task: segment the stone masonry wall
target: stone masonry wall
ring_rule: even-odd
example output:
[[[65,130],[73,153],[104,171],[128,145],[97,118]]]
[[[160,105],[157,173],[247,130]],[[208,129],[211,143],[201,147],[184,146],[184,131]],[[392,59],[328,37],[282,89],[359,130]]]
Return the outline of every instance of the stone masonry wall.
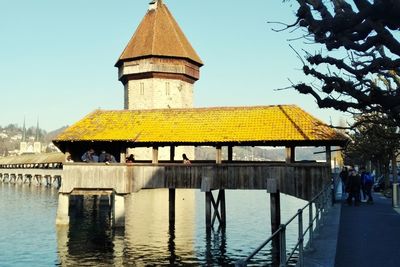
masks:
[[[167,79],[153,78],[149,79],[131,80],[126,83],[125,88],[125,108],[130,110],[145,109],[181,108],[193,108],[193,84],[179,80]]]

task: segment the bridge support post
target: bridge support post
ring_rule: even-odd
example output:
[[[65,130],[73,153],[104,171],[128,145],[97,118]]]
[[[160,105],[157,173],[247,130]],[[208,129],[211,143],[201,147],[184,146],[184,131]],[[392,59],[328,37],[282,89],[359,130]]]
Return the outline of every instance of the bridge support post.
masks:
[[[175,207],[176,193],[176,189],[174,188],[169,188],[169,219],[170,233],[172,229],[174,232],[175,224]],[[171,146],[170,149],[170,161],[172,162],[174,161],[175,153],[175,146]]]
[[[58,175],[57,177],[56,175],[57,179],[56,177],[57,181],[57,188],[58,190],[61,186],[62,179],[61,176]]]
[[[115,193],[111,194],[112,200],[112,225],[114,228],[121,227],[125,227],[125,196],[123,195],[119,195]]]
[[[68,215],[69,207],[69,194],[59,193],[58,207],[57,212],[56,221],[56,225],[68,225],[69,223],[69,213]]]
[[[208,232],[210,231],[212,226],[211,221],[211,204],[212,192],[210,191],[206,192],[205,193],[205,211],[206,227],[206,231]]]
[[[152,163],[158,163],[159,150],[158,147],[156,147],[156,146],[152,148]]]
[[[218,196],[216,202],[213,195],[211,191],[205,192],[206,194],[206,227],[207,231],[213,227],[216,218],[218,220],[220,227],[225,228],[226,226],[226,216],[225,195],[225,191],[224,189],[220,189],[218,193]]]
[[[280,226],[281,222],[281,218],[280,199],[280,193],[278,189],[275,193],[270,193],[270,199],[271,221],[271,234],[272,234],[278,230]],[[272,251],[273,263],[279,263],[280,261],[280,248],[281,244],[280,235],[279,235],[273,240],[272,241]]]
[[[285,149],[286,153],[286,163],[294,163],[295,161],[295,147],[291,146],[290,147],[286,147]]]
[[[125,147],[123,148],[121,148],[120,151],[120,161],[118,162],[122,163],[126,163],[126,151],[127,151]]]
[[[281,218],[280,197],[280,193],[278,189],[278,183],[277,179],[267,179],[267,191],[270,195],[270,209],[271,231],[271,235],[278,230],[281,224]],[[277,265],[280,261],[280,244],[281,246],[280,237],[278,234],[272,242],[272,256],[273,266]]]
[[[228,162],[232,162],[233,160],[233,146],[229,145],[231,146],[228,146]]]
[[[221,164],[222,162],[222,150],[221,146],[217,146],[216,149],[216,164]]]
[[[172,161],[173,163],[175,156],[175,146],[171,146],[170,149],[170,161]]]
[[[220,224],[222,228],[225,228],[226,226],[226,210],[225,195],[225,191],[226,190],[222,189],[219,191],[219,195],[218,198],[220,201],[220,205],[221,219]],[[218,200],[217,201],[218,203]]]
[[[172,188],[170,188],[169,191],[169,221],[170,225],[175,223],[175,204],[176,196],[175,198],[176,193],[176,189]]]
[[[278,190],[277,192],[273,193],[270,194],[270,198],[271,214],[271,234],[278,230],[281,223],[280,224],[281,220],[280,201],[280,193]]]

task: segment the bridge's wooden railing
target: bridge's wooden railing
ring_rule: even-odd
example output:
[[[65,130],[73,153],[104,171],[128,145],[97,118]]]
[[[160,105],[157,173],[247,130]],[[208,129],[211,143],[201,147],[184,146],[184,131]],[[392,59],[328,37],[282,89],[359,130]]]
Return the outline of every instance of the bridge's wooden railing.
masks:
[[[75,190],[113,190],[119,194],[127,194],[144,189],[167,188],[175,188],[200,189],[204,191],[219,189],[241,189],[245,190],[262,189],[267,189],[269,181],[274,180],[279,191],[296,197],[308,200],[317,194],[330,179],[330,172],[329,165],[325,163],[264,163],[243,163],[237,164],[233,163],[219,164],[193,164],[189,165],[177,164],[108,164],[66,163],[63,167],[63,182],[59,192],[68,194]]]

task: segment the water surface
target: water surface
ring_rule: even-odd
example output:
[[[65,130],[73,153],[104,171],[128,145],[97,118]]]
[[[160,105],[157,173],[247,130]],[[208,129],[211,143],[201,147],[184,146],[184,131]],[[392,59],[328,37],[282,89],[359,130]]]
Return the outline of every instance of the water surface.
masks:
[[[175,226],[168,223],[168,190],[143,190],[128,197],[126,201],[126,228],[121,230],[113,230],[110,226],[108,202],[94,201],[93,197],[87,197],[82,201],[76,201],[71,215],[70,227],[55,227],[55,220],[57,201],[57,189],[17,184],[0,183],[0,266],[7,266],[200,266],[233,265],[235,261],[246,257],[270,235],[269,196],[265,190],[251,191],[242,191],[226,190],[227,227],[225,231],[215,227],[209,236],[205,232],[205,205],[204,194],[197,190],[177,190],[176,199],[176,217]],[[300,208],[305,205],[304,201],[281,194],[282,219],[283,223]],[[289,241],[287,246],[293,246],[297,239],[296,224],[292,224],[288,231]],[[252,264],[256,266],[266,262],[269,252],[267,248],[255,258]]]

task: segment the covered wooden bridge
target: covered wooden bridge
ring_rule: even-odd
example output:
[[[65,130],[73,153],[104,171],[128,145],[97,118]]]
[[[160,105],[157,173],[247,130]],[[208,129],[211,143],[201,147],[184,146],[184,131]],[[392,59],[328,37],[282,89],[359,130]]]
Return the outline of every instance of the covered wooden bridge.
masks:
[[[347,137],[331,128],[293,104],[272,106],[143,110],[120,110],[116,111],[96,110],[61,133],[53,142],[64,152],[71,155],[75,162],[64,164],[63,181],[59,195],[59,204],[57,223],[62,224],[68,223],[68,199],[70,194],[112,194],[114,201],[114,217],[116,225],[124,223],[124,196],[144,189],[169,188],[170,220],[174,220],[175,188],[200,189],[206,193],[206,226],[212,226],[212,210],[222,225],[226,224],[224,189],[273,189],[275,194],[280,192],[304,199],[309,199],[331,180],[331,146],[345,146]],[[278,146],[286,147],[286,160],[282,162],[259,161],[255,162],[234,161],[233,150],[240,146]],[[214,162],[195,159],[190,165],[185,165],[176,160],[175,153],[181,147],[192,147],[211,146],[216,150]],[[326,150],[326,162],[296,162],[295,148],[300,146],[323,146]],[[117,156],[119,163],[110,164],[98,163],[78,163],[81,155],[90,148],[100,151],[105,150]],[[149,159],[131,163],[125,163],[126,151],[133,148],[149,149],[151,153]],[[169,159],[161,160],[159,150],[167,148]],[[211,190],[218,190],[219,194],[216,201]],[[227,156],[222,157],[222,147],[227,147]]]
[[[64,154],[59,152],[53,152],[55,153],[31,154],[25,154],[17,156],[11,156],[3,158],[0,158],[0,181],[4,182],[15,183],[21,182],[22,183],[30,183],[35,182],[40,184],[61,186],[62,169],[65,158]]]

